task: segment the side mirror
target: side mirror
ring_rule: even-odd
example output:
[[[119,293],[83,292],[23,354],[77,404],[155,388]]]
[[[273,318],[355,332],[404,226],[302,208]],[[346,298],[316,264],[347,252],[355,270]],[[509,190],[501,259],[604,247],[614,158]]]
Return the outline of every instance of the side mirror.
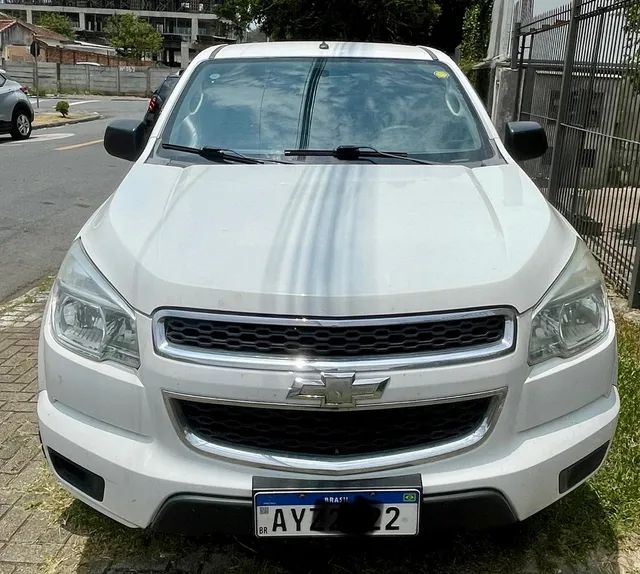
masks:
[[[536,158],[544,155],[548,148],[546,133],[539,123],[531,121],[517,121],[507,123],[505,129],[505,134],[504,143],[507,150],[516,161],[521,161]]]
[[[145,133],[145,123],[137,120],[116,120],[109,124],[105,131],[104,140],[104,146],[106,150],[110,155],[123,159],[131,161],[137,160],[144,148],[146,142]]]

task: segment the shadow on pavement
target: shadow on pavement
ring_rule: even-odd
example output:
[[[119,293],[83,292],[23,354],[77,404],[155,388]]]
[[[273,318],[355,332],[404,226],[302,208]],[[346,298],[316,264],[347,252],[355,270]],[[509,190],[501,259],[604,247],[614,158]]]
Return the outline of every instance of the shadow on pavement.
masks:
[[[313,574],[334,573],[338,574],[353,573],[390,574],[412,572],[449,573],[563,572],[594,572],[619,573],[617,538],[595,492],[589,485],[584,485],[558,503],[526,521],[504,529],[480,532],[441,531],[425,532],[412,539],[334,539],[318,541],[267,541],[250,538],[233,538],[225,535],[191,538],[131,530],[101,515],[78,501],[74,501],[59,517],[60,527],[87,539],[77,556],[64,557],[71,563],[78,563],[77,573],[161,572],[210,574],[227,572],[259,574],[294,572]]]

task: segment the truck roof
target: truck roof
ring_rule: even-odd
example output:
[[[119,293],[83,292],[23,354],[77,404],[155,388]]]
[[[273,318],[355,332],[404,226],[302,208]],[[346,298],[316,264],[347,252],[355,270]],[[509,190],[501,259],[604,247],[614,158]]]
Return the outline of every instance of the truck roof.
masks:
[[[215,46],[204,51],[201,55],[203,60],[211,57],[228,59],[235,58],[295,57],[347,57],[433,60],[440,59],[440,52],[426,47],[379,43],[320,41],[306,41],[247,43],[225,45],[224,47]]]

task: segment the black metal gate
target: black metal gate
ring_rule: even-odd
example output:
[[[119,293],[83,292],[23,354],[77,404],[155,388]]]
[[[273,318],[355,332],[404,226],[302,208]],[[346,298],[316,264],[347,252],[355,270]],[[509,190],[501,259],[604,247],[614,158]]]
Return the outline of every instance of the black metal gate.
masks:
[[[640,253],[637,249],[640,203],[640,0],[574,0],[574,2],[519,24],[517,32],[519,92],[515,117],[537,121],[545,127],[550,147],[545,156],[525,163],[524,168],[552,203],[576,228],[599,260],[608,279],[615,288],[629,297],[633,306],[640,306],[640,290],[635,284]]]

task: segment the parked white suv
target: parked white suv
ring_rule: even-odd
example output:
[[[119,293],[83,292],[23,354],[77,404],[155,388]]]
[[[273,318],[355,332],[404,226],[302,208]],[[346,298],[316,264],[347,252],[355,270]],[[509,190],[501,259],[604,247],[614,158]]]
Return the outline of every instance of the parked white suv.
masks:
[[[13,139],[26,139],[30,137],[32,130],[32,124],[34,117],[34,112],[27,93],[27,89],[19,83],[8,78],[6,72],[0,68],[0,134],[9,133]]]
[[[104,143],[110,154],[137,161],[116,192],[92,216],[74,242],[56,280],[44,318],[40,345],[38,414],[43,445],[53,472],[72,495],[128,526],[192,533],[218,529],[262,536],[411,535],[424,528],[452,524],[497,525],[525,519],[565,495],[599,468],[614,434],[619,407],[615,329],[598,264],[569,224],[551,207],[514,160],[540,156],[548,146],[541,127],[529,122],[508,124],[503,144],[465,77],[447,56],[429,48],[392,45],[306,42],[220,46],[204,50],[181,77],[147,142],[143,123],[120,121],[109,126]]]

